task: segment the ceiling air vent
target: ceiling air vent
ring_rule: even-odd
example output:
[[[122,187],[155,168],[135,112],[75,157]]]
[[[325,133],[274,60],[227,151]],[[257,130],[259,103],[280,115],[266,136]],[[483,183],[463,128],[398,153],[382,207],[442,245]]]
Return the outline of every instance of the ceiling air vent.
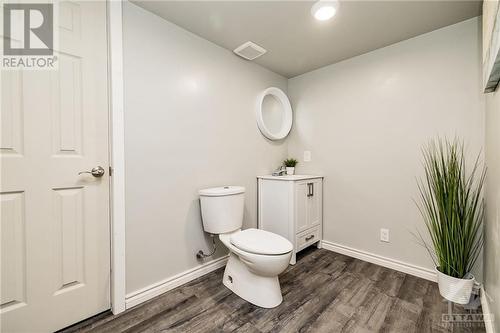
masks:
[[[234,49],[234,51],[232,51],[241,57],[244,58],[248,60],[253,60],[261,56],[267,52],[267,50],[266,50],[260,46],[250,41],[249,41]]]

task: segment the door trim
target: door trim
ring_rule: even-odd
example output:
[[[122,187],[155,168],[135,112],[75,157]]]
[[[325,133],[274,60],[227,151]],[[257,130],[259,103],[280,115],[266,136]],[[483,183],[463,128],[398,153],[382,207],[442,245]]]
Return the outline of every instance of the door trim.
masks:
[[[107,0],[108,53],[108,80],[110,139],[109,137],[110,165],[112,169],[112,175],[110,179],[110,191],[111,251],[111,273],[110,277],[111,291],[111,310],[115,314],[125,311],[126,290],[125,251],[125,180],[124,139],[123,64],[122,25],[122,0]]]

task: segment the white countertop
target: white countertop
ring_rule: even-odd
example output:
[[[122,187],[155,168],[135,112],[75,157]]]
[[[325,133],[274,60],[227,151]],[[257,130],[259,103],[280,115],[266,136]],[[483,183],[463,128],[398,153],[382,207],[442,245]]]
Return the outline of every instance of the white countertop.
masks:
[[[257,176],[258,179],[276,180],[291,181],[295,181],[302,180],[319,178],[323,178],[323,176],[317,175],[288,175],[280,176],[264,175],[262,176]]]

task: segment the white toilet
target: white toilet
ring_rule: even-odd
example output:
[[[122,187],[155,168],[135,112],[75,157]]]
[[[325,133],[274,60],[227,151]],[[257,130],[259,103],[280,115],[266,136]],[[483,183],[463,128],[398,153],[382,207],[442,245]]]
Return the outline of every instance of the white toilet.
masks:
[[[199,191],[204,230],[209,233],[218,234],[221,241],[230,251],[229,259],[225,269],[223,280],[224,285],[236,294],[251,303],[264,308],[272,308],[278,306],[282,301],[282,296],[278,278],[278,275],[286,269],[291,258],[293,246],[288,240],[276,234],[262,230],[256,229],[241,230],[243,218],[245,188],[237,186],[226,186],[206,189]]]

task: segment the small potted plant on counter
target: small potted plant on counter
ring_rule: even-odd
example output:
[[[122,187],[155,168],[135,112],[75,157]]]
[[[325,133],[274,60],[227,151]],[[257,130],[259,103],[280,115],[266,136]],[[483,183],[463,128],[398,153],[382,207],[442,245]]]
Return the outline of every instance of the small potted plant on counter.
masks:
[[[289,158],[285,160],[283,162],[286,168],[286,171],[287,175],[294,175],[295,171],[295,166],[296,166],[298,162],[296,159],[292,158]]]
[[[460,304],[465,304],[469,302],[474,282],[471,272],[481,252],[483,245],[483,234],[484,202],[482,196],[482,192],[485,176],[485,168],[480,166],[478,155],[472,167],[466,166],[466,161],[463,143],[439,139],[432,142],[423,149],[425,176],[419,183],[420,199],[419,208],[430,238],[425,238],[419,233],[419,237],[435,264],[440,294],[447,300]]]

